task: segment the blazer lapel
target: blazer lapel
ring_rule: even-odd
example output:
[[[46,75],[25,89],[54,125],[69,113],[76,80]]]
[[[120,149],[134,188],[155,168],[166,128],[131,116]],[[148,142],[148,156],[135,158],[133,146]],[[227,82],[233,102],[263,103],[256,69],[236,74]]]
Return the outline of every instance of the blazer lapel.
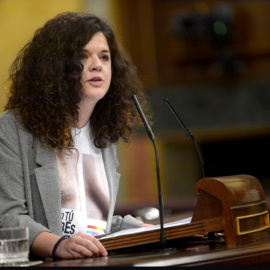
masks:
[[[116,157],[115,146],[112,146],[101,150],[104,162],[105,171],[107,176],[108,183],[110,195],[110,204],[108,217],[107,224],[107,228],[106,232],[109,232],[111,228],[112,218],[114,211],[117,196],[118,188],[119,184],[120,174],[116,172],[116,168],[117,168],[119,164]]]
[[[40,167],[35,168],[36,179],[44,209],[47,221],[48,226],[50,230],[56,233],[61,233],[61,195],[59,179],[57,166],[55,158],[55,154],[53,150],[48,149],[42,146],[39,142],[37,145],[37,151],[36,162]]]

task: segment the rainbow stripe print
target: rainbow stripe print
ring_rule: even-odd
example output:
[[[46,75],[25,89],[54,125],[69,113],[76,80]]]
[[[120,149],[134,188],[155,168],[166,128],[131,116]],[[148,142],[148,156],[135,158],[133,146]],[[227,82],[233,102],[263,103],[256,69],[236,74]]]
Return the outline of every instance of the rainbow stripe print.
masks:
[[[93,236],[102,234],[106,233],[106,230],[104,228],[91,225],[87,225],[87,228],[86,233],[93,235]]]

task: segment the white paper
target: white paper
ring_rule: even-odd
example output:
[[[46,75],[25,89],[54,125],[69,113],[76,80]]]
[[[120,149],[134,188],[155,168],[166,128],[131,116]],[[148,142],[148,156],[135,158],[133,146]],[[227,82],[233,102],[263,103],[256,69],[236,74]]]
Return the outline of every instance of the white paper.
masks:
[[[129,235],[138,233],[146,231],[152,231],[159,230],[160,228],[160,224],[156,225],[147,227],[133,229],[129,229],[120,231],[106,235],[102,236],[101,234],[98,238],[99,239],[107,239],[116,237],[121,236]],[[192,218],[190,217],[185,219],[184,219],[167,223],[164,224],[164,229],[181,225],[188,224],[190,223]]]

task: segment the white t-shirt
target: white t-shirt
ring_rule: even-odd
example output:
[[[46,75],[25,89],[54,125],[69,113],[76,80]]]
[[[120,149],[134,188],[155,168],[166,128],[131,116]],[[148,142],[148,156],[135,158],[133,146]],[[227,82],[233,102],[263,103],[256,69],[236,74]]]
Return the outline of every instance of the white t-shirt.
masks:
[[[98,235],[106,232],[107,220],[110,199],[109,196],[109,189],[102,156],[101,149],[95,147],[92,136],[89,123],[81,129],[72,129],[72,134],[75,144],[75,149],[73,149],[71,153],[67,152],[57,152],[56,157],[61,187],[61,204],[62,230],[63,234],[73,235],[79,232],[84,232],[93,235]]]

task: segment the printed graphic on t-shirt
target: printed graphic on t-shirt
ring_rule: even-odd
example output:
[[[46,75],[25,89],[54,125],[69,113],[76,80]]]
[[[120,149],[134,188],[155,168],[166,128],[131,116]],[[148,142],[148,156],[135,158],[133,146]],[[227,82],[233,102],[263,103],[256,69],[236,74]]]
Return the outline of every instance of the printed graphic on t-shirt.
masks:
[[[105,221],[107,219],[109,206],[108,188],[105,188],[108,186],[106,177],[105,172],[102,166],[104,167],[102,162],[102,157],[94,157],[90,155],[83,154],[83,172],[85,187],[86,210],[88,218],[96,219]]]
[[[109,205],[109,192],[107,179],[100,149],[95,149],[93,146],[87,147],[87,140],[83,145],[83,140],[80,140],[80,144],[78,144],[78,150],[68,154],[62,153],[56,153],[57,163],[61,185],[61,205],[62,230],[63,234],[68,234],[73,235],[79,232],[84,232],[93,235],[98,235],[106,232],[107,220]]]
[[[84,232],[93,235],[93,236],[103,234],[107,231],[106,230],[107,222],[105,221],[95,219],[87,218],[85,216],[83,212],[81,211],[74,210],[63,208],[61,209],[62,227],[62,233],[66,235],[74,235],[79,232]]]
[[[66,154],[63,152],[57,152],[56,155],[57,164],[58,168],[59,176],[61,187],[61,206],[64,208],[69,208],[77,210],[82,210],[81,206],[79,186],[79,181],[77,171],[77,159],[78,154],[74,153],[70,153]]]

